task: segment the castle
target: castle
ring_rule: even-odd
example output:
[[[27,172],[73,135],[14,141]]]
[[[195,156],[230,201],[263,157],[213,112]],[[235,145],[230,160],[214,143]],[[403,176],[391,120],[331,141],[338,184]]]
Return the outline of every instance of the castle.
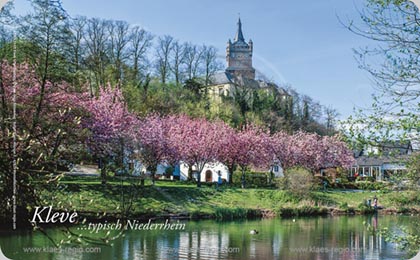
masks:
[[[229,38],[226,49],[226,58],[227,64],[226,73],[236,77],[243,77],[251,79],[255,79],[255,70],[252,66],[253,43],[251,39],[246,44],[242,31],[242,23],[239,17],[238,23],[238,27],[236,35],[233,44]]]
[[[233,42],[229,39],[226,49],[226,60],[227,66],[225,71],[219,72],[212,76],[210,80],[211,84],[209,86],[210,93],[216,101],[221,96],[232,96],[239,89],[237,87],[257,90],[260,89],[272,92],[280,95],[286,99],[289,95],[283,88],[281,88],[274,83],[263,80],[256,79],[256,71],[253,67],[252,61],[253,55],[253,43],[250,39],[247,43],[243,35],[241,19],[239,17],[237,24],[237,31]]]

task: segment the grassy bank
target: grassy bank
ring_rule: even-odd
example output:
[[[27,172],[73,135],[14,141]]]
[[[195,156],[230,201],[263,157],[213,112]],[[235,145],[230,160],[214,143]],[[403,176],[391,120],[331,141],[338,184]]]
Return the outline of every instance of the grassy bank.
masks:
[[[180,182],[170,182],[158,181],[154,187],[147,182],[145,187],[133,186],[130,180],[123,181],[116,179],[111,180],[107,185],[102,185],[96,177],[73,178],[65,177],[57,188],[46,188],[42,193],[43,199],[56,210],[76,210],[79,214],[93,218],[108,217],[122,217],[121,212],[127,212],[129,217],[145,218],[156,217],[169,217],[232,219],[270,216],[307,216],[331,214],[359,214],[370,213],[371,209],[364,206],[365,199],[371,199],[376,195],[379,200],[379,205],[385,208],[379,212],[390,213],[411,213],[420,212],[420,193],[410,191],[394,192],[346,192],[338,190],[331,190],[327,192],[315,191],[304,197],[298,197],[285,190],[267,189],[245,189],[224,187],[218,190],[214,187],[205,186],[196,189],[196,185]]]

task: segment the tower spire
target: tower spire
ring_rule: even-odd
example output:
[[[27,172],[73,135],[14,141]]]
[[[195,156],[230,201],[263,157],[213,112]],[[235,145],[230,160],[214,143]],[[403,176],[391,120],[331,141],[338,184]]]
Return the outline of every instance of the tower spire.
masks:
[[[242,31],[242,26],[240,16],[238,19],[238,24],[237,22],[238,27],[236,35],[234,40],[235,40],[236,43],[238,41],[245,42]]]

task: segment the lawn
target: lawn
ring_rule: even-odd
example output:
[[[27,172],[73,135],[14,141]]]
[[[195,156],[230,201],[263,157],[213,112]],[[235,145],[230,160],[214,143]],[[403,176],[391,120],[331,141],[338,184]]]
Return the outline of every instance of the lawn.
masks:
[[[356,208],[367,199],[372,199],[376,194],[380,205],[387,209],[403,212],[416,210],[420,209],[420,193],[412,191],[373,192],[369,191],[357,192],[345,192],[338,190],[330,190],[326,192],[314,191],[303,197],[299,197],[286,190],[272,189],[244,189],[229,187],[224,187],[218,190],[214,187],[203,185],[200,189],[191,183],[175,181],[157,181],[154,187],[148,180],[143,188],[138,180],[111,178],[106,185],[102,185],[99,177],[64,177],[57,186],[50,186],[42,190],[41,195],[47,205],[51,205],[57,210],[73,209],[82,214],[93,216],[98,216],[106,214],[118,217],[122,211],[131,205],[128,216],[167,216],[173,214],[189,217],[200,216],[209,216],[213,217],[222,212],[234,211],[246,216],[248,210],[265,210],[277,212],[282,208],[300,208],[304,207],[336,209],[342,209],[344,205],[349,208]]]

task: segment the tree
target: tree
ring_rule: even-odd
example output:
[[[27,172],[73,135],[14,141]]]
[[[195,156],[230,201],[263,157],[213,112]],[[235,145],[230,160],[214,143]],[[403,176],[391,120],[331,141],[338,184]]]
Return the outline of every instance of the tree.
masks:
[[[165,84],[168,78],[170,70],[170,56],[172,49],[173,36],[166,35],[158,38],[156,49],[156,71],[158,76],[159,76],[161,83]]]
[[[215,72],[222,68],[221,64],[218,60],[217,55],[217,51],[215,47],[211,46],[203,46],[202,52],[202,56],[204,68],[204,74],[205,84],[206,86],[210,84],[210,80],[212,76],[213,76]]]
[[[158,164],[164,162],[170,149],[169,145],[168,132],[168,118],[163,118],[159,116],[155,115],[151,115],[142,120],[139,125],[138,138],[140,149],[139,154],[142,164],[146,165],[151,174],[152,178],[153,186],[155,183],[155,175],[157,168]]]
[[[220,147],[219,152],[217,156],[217,160],[221,162],[227,166],[229,174],[229,184],[233,184],[233,174],[237,167],[239,162],[242,155],[242,151],[240,150],[237,131],[230,127],[225,124],[220,125],[219,132],[219,143]]]
[[[81,75],[81,71],[83,68],[83,63],[85,56],[85,50],[84,46],[83,39],[85,32],[87,21],[87,17],[80,16],[75,18],[68,21],[69,35],[65,42],[66,42],[68,59],[75,75],[74,79],[73,84],[80,87],[84,83],[84,79],[82,82],[78,79]]]
[[[30,0],[33,7],[33,12],[23,17],[23,21],[20,30],[20,34],[27,42],[28,46],[22,49],[30,60],[30,64],[36,72],[40,81],[40,88],[39,99],[30,130],[30,134],[33,134],[35,128],[39,126],[38,123],[45,97],[45,91],[48,82],[58,82],[65,79],[66,69],[62,67],[66,65],[62,57],[58,54],[62,46],[63,38],[66,38],[68,30],[64,21],[67,19],[67,15],[63,9],[59,0]]]
[[[304,167],[312,172],[316,172],[323,168],[341,167],[346,168],[350,167],[354,162],[352,151],[347,146],[340,136],[336,135],[331,137],[325,136],[324,137],[314,134],[302,132],[298,132],[292,135],[289,135],[284,132],[278,132],[272,136],[271,144],[271,148],[275,158],[281,162],[282,166],[285,170],[295,167]]]
[[[397,139],[406,140],[419,140],[420,91],[418,87],[420,80],[420,65],[418,57],[420,40],[418,9],[412,1],[386,0],[368,0],[365,8],[360,12],[362,24],[358,26],[357,22],[350,22],[347,26],[349,30],[356,34],[377,42],[377,47],[371,48],[361,48],[355,51],[360,67],[369,73],[374,81],[377,90],[371,107],[358,110],[355,116],[350,118],[346,123],[347,132],[352,140],[365,144],[377,146],[382,143]]]
[[[262,129],[253,125],[249,125],[237,133],[236,146],[235,150],[240,153],[237,156],[238,160],[237,162],[240,167],[242,171],[242,188],[245,188],[245,172],[247,168],[251,165],[258,168],[262,167],[267,169],[273,162],[273,157],[270,148],[271,145],[269,135]]]
[[[242,178],[245,179],[245,172],[248,166],[252,165],[255,167],[267,167],[271,165],[273,157],[271,156],[269,135],[261,129],[255,126],[249,126],[240,131],[231,128],[225,124],[219,124],[218,131],[219,146],[220,146],[217,160],[221,162],[227,166],[229,173],[229,183],[232,184],[233,180],[233,173],[238,166],[240,166],[243,174]]]
[[[206,164],[213,163],[217,158],[219,146],[218,135],[219,123],[212,123],[204,119],[192,119],[186,116],[180,116],[172,123],[175,123],[171,129],[170,134],[170,146],[174,146],[179,155],[180,160],[191,168],[195,166],[198,175],[197,182],[197,187],[201,187],[201,174]]]
[[[173,74],[175,80],[175,84],[180,84],[181,82],[183,72],[182,65],[184,64],[185,58],[185,44],[180,44],[178,40],[174,40],[172,49],[173,49],[171,57],[171,63],[170,67]]]
[[[152,44],[153,36],[148,32],[138,26],[135,26],[131,28],[129,39],[130,41],[128,50],[130,58],[132,65],[132,71],[133,75],[132,78],[136,83],[142,80],[143,76],[148,75],[147,67],[149,63],[149,61],[146,54]]]
[[[330,106],[324,108],[325,119],[326,123],[327,134],[331,135],[332,134],[335,132],[335,128],[336,126],[337,120],[340,114],[339,113],[337,110]]]
[[[90,98],[82,104],[84,108],[88,112],[88,116],[84,117],[82,121],[82,125],[89,130],[91,134],[88,140],[88,145],[93,153],[99,158],[100,162],[102,183],[106,184],[106,178],[107,164],[112,159],[117,157],[117,155],[124,156],[124,151],[125,147],[133,147],[136,141],[137,134],[138,120],[133,114],[129,112],[123,98],[121,89],[109,86],[100,88],[98,96]]]
[[[197,78],[200,72],[200,61],[201,63],[203,53],[201,48],[191,43],[186,43],[185,46],[185,59],[186,69],[187,79],[192,79]]]
[[[107,36],[108,38],[107,30],[108,22],[104,20],[96,18],[92,18],[88,20],[87,25],[86,32],[84,36],[85,44],[86,42],[87,52],[86,63],[88,68],[93,72],[95,79],[95,88],[91,88],[91,95],[94,95],[98,90],[100,86],[104,86],[106,84],[105,71],[109,59],[107,55]]]
[[[79,107],[81,96],[73,92],[71,86],[64,82],[54,84],[48,80],[44,83],[34,69],[29,64],[18,64],[16,71],[16,102],[17,112],[16,131],[14,133],[12,123],[12,111],[13,67],[6,62],[2,62],[0,72],[0,88],[4,94],[0,108],[1,119],[0,124],[1,128],[0,137],[0,179],[2,183],[0,189],[5,198],[1,203],[1,218],[6,218],[5,222],[10,222],[12,213],[13,163],[15,158],[17,163],[16,174],[17,198],[17,220],[26,222],[34,205],[42,205],[43,203],[40,199],[38,189],[40,185],[55,183],[57,176],[49,175],[56,172],[60,159],[65,158],[70,160],[79,153],[84,136],[80,123],[80,118],[83,113]],[[38,175],[44,176],[44,182],[35,182],[31,181]],[[14,143],[12,137],[16,133],[16,158],[13,152]],[[40,91],[44,93],[42,106],[39,108]],[[33,127],[35,116],[37,124]]]
[[[127,60],[129,56],[129,54],[127,50],[130,39],[130,34],[129,23],[122,21],[110,21],[108,27],[108,33],[110,37],[109,47],[110,53],[110,61],[114,67],[114,78],[117,84],[121,84],[123,79],[123,66]]]

